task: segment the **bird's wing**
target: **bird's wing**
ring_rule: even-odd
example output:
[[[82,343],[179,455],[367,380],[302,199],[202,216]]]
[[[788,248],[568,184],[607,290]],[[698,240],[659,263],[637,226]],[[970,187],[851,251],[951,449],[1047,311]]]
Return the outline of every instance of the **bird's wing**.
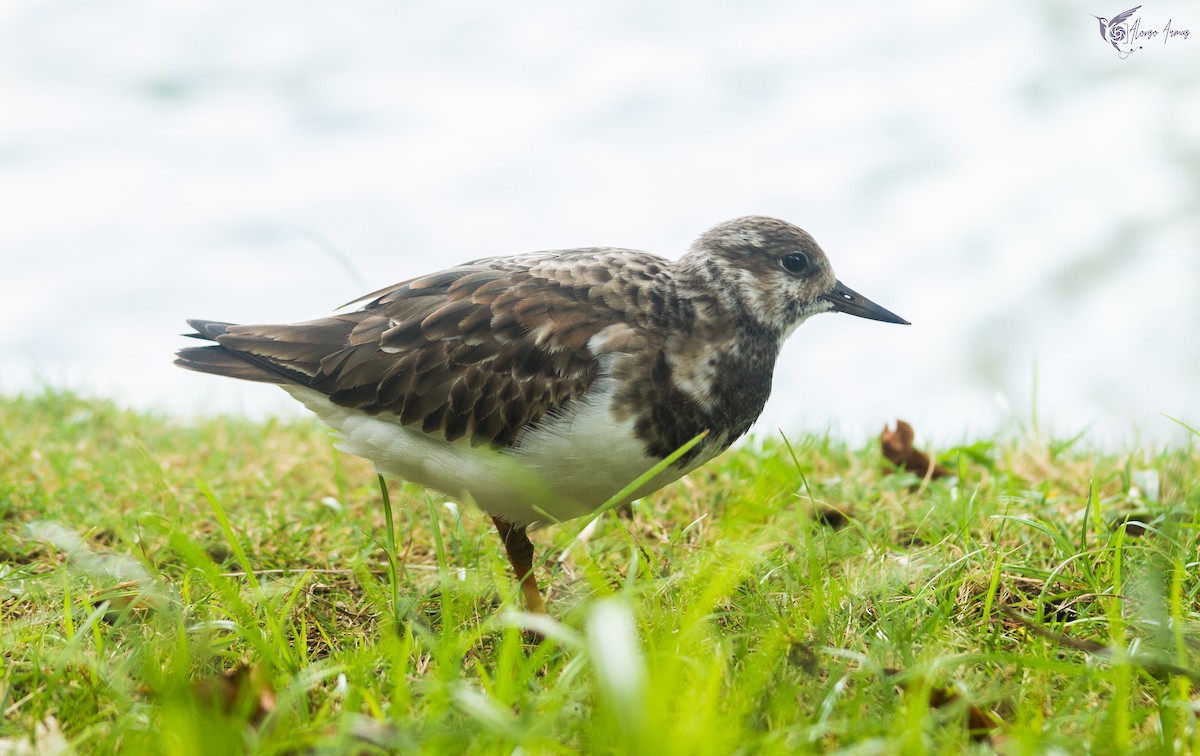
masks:
[[[216,341],[218,345],[181,350],[177,363],[184,367],[251,380],[300,384],[324,393],[337,405],[397,416],[401,423],[451,441],[464,437],[474,444],[512,445],[518,441],[522,429],[584,394],[599,372],[599,354],[593,353],[592,337],[609,326],[630,323],[630,306],[650,299],[654,275],[661,275],[663,261],[648,254],[617,250],[582,250],[574,252],[482,261],[407,281],[375,293],[362,309],[304,323],[285,325],[234,325],[193,320],[194,337]],[[608,339],[616,350],[627,350],[632,342]]]
[[[1141,8],[1141,6],[1137,6],[1122,13],[1112,18],[1109,22],[1109,28],[1114,27],[1121,24]]]

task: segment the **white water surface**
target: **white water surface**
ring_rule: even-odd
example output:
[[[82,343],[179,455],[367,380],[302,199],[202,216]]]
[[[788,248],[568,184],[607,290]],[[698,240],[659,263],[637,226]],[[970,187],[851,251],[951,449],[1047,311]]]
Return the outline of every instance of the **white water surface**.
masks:
[[[1180,441],[1186,434],[1162,413],[1200,424],[1200,6],[1181,1],[1142,5],[1143,27],[1195,28],[1190,38],[1153,39],[1124,60],[1100,37],[1094,17],[1122,10],[1098,2],[861,3],[441,3],[190,0],[6,0],[0,7],[0,392],[30,391],[45,382],[178,413],[302,413],[281,390],[184,372],[170,364],[187,316],[256,323],[310,319],[388,283],[479,256],[575,246],[620,245],[677,256],[705,227],[748,212],[776,215],[803,225],[819,239],[845,283],[912,321],[906,329],[840,316],[819,316],[792,336],[777,371],[775,393],[756,432],[836,429],[858,443],[898,416],[944,446],[1031,419],[1035,364],[1039,420],[1064,436],[1085,429],[1093,442]]]

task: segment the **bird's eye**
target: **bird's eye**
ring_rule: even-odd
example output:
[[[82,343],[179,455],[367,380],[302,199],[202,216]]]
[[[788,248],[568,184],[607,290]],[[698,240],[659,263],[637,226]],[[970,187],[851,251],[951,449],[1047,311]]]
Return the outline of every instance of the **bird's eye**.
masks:
[[[780,261],[781,266],[788,272],[794,274],[800,274],[805,272],[810,267],[810,260],[806,254],[799,252],[793,252],[781,258]]]

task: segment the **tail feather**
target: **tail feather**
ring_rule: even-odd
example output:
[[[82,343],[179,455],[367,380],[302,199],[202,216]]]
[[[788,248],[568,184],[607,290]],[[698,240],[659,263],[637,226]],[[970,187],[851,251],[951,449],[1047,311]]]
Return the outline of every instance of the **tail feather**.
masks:
[[[187,322],[195,331],[192,333],[182,334],[188,337],[206,340],[215,341],[219,336],[224,334],[230,328],[236,324],[231,323],[198,319],[188,319]]]
[[[176,353],[175,364],[186,369],[245,380],[277,384],[292,383],[303,377],[281,367],[256,359],[251,355],[217,344],[212,346],[183,348]],[[210,341],[215,341],[235,324],[197,319],[186,321],[195,329],[195,333],[183,334],[189,337]]]
[[[287,383],[287,379],[250,362],[224,347],[218,346],[183,348],[176,353],[175,364],[186,369],[246,380],[276,384]]]

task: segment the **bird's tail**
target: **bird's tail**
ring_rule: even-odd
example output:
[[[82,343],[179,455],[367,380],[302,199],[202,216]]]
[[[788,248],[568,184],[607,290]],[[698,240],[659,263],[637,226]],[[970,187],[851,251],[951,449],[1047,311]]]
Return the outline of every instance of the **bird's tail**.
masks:
[[[245,380],[278,384],[285,382],[286,378],[255,363],[239,352],[226,348],[218,343],[210,346],[183,348],[176,353],[175,364],[186,369]],[[183,334],[189,337],[214,342],[234,324],[190,318],[187,323],[195,329],[193,333]]]

